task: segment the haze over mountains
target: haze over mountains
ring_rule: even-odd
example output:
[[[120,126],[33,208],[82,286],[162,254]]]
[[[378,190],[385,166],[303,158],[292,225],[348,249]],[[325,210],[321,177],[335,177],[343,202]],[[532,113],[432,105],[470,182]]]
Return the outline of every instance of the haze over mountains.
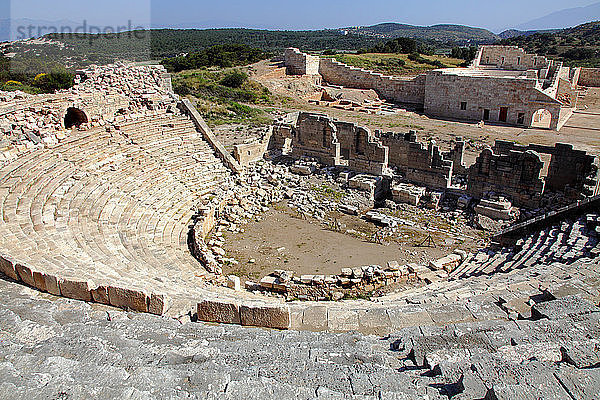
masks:
[[[565,9],[560,11],[554,12],[545,16],[515,26],[514,29],[522,31],[535,30],[556,29],[572,27],[588,22],[600,20],[600,2],[598,2],[588,6]]]

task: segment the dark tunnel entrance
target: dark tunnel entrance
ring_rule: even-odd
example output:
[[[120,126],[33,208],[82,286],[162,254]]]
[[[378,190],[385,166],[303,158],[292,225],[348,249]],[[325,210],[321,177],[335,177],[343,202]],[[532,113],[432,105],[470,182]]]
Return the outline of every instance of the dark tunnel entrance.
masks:
[[[67,109],[67,113],[64,119],[64,124],[66,129],[70,129],[74,127],[78,127],[82,124],[88,122],[88,118],[84,112],[77,108],[71,107]]]

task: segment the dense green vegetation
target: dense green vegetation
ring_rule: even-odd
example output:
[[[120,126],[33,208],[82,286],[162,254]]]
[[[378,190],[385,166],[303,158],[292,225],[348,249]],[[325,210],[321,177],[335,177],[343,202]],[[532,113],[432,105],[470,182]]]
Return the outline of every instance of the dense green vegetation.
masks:
[[[515,45],[523,48],[530,52],[548,56],[551,58],[564,61],[567,65],[576,66],[581,66],[600,67],[600,21],[590,23],[552,33],[547,32],[537,33],[527,36],[520,36],[504,39],[500,43],[506,45]]]
[[[439,47],[451,48],[457,46],[461,46],[473,44],[488,44],[496,42],[500,37],[485,29],[458,25],[448,25],[448,24],[429,26],[417,26],[394,23],[385,23],[367,27],[353,28],[347,28],[348,32],[361,35],[383,35],[390,38],[404,37],[436,42]]]
[[[184,70],[195,69],[212,66],[218,66],[224,68],[251,64],[270,57],[270,54],[265,52],[260,49],[241,44],[225,44],[210,47],[199,52],[193,53],[187,55],[164,59],[162,62],[169,72],[178,72]]]
[[[5,57],[0,57],[0,90],[9,91],[21,90],[25,92],[34,94],[45,93],[51,93],[59,89],[64,89],[72,87],[74,83],[74,75],[63,67],[58,65],[52,64],[45,65],[39,61],[33,65],[25,65]]]
[[[454,47],[451,52],[451,58],[462,59],[466,61],[461,65],[466,67],[472,61],[473,61],[477,54],[477,46],[471,46],[469,47]]]
[[[184,30],[166,29],[156,29],[148,31],[137,31],[114,34],[89,35],[85,34],[48,34],[47,38],[59,41],[67,45],[63,50],[55,49],[52,50],[72,60],[74,64],[104,63],[108,60],[123,59],[137,61],[175,57],[184,54],[199,53],[208,48],[218,45],[242,44],[268,52],[281,53],[285,48],[293,46],[305,50],[321,51],[330,48],[341,50],[356,50],[362,47],[368,47],[377,43],[377,39],[356,35],[345,35],[335,30],[305,31],[277,31],[246,29],[209,29],[205,30],[189,29]],[[45,53],[44,49],[37,49]]]
[[[392,53],[403,54],[410,54],[414,53],[421,54],[434,54],[435,49],[433,46],[429,45],[422,41],[418,41],[414,39],[404,37],[401,37],[379,43],[370,49],[360,49],[357,54],[368,53],[379,53],[388,54]]]
[[[271,94],[267,89],[256,82],[249,80],[247,75],[242,71],[234,69],[205,69],[184,71],[173,75],[173,86],[176,93],[183,96],[193,95],[198,101],[197,108],[210,125],[215,125],[226,123],[243,123],[253,125],[262,125],[271,121],[258,106],[271,105],[273,101]]]

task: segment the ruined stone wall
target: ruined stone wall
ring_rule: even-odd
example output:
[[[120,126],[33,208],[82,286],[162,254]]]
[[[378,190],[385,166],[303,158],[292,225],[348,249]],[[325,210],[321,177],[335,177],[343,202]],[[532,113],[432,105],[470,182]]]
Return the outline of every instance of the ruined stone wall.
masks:
[[[547,146],[532,144],[525,146],[518,145],[511,142],[503,141],[497,141],[495,147],[495,151],[506,154],[512,151],[525,151],[530,150],[538,153],[551,155],[550,163],[545,181],[546,183],[545,187],[546,191],[562,192],[569,198],[575,200],[583,196],[592,196],[598,193],[598,176],[597,157],[589,154],[581,150],[575,150],[571,144],[558,143],[554,146]]]
[[[292,132],[292,157],[300,158],[305,157],[311,157],[315,158],[321,163],[327,165],[334,166],[340,164],[340,144],[337,137],[337,129],[332,120],[327,115],[304,113],[300,113],[295,127]]]
[[[522,49],[516,46],[481,46],[481,56],[479,59],[479,66],[493,66],[499,68],[517,70],[540,69],[547,67],[552,62],[545,57],[527,53]]]
[[[479,121],[486,119],[493,122],[501,122],[514,125],[531,126],[534,114],[539,109],[546,109],[551,112],[553,118],[551,129],[557,129],[560,112],[561,103],[537,89],[535,79],[472,75],[468,71],[459,72],[444,70],[436,70],[427,74],[426,79],[425,102],[425,113],[434,117]],[[501,121],[501,113],[503,107],[507,108],[505,121]]]
[[[319,68],[320,58],[317,56],[312,56],[301,52],[295,48],[289,48],[285,50],[284,58],[285,56],[285,63],[288,75],[319,75]]]
[[[384,174],[388,166],[388,148],[382,145],[381,141],[372,134],[369,129],[357,126],[356,124],[344,122],[334,121],[337,131],[337,137],[341,147],[341,158],[348,161],[348,167],[353,170],[376,175],[380,175]]]
[[[579,79],[579,85],[583,86],[592,87],[600,87],[600,68],[581,68]]]
[[[506,151],[496,148],[488,148],[483,150],[477,158],[475,164],[469,167],[467,191],[469,195],[479,199],[483,198],[490,191],[507,196],[513,204],[520,207],[533,208],[538,208],[544,189],[544,182],[540,175],[544,164],[538,154],[531,150],[520,151],[512,150]]]
[[[268,149],[273,131],[273,127],[271,127],[268,132],[263,135],[257,142],[235,145],[233,155],[236,161],[243,167],[245,167],[254,162],[261,160]]]
[[[321,59],[319,71],[325,81],[332,84],[353,88],[375,90],[380,97],[393,102],[415,104],[422,105],[424,100],[425,80],[425,75],[420,75],[414,78],[408,79],[388,76],[359,68],[350,66],[329,58],[327,59]]]
[[[525,146],[506,141],[496,141],[494,148],[484,150],[477,159],[476,163],[469,168],[468,193],[477,198],[482,198],[488,190],[506,195],[510,198],[514,205],[531,208],[538,207],[542,194],[546,192],[562,192],[568,198],[575,200],[588,196],[592,196],[598,193],[598,177],[597,158],[580,150],[574,150],[572,145],[558,143],[554,147],[532,144]],[[541,172],[543,165],[539,154],[550,154],[551,158],[547,177],[541,178]]]
[[[389,148],[389,163],[390,167],[397,167],[405,176],[405,178],[413,183],[435,189],[445,189],[450,187],[451,183],[453,167],[453,162],[448,160],[444,159],[438,147],[434,142],[430,142],[427,146],[416,141],[416,133],[412,131],[406,134],[401,134],[389,132],[385,133],[378,133],[383,144]]]

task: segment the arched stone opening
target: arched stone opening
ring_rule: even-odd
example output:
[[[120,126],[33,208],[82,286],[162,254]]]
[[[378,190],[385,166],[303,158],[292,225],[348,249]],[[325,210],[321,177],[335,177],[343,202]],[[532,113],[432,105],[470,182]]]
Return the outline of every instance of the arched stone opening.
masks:
[[[88,117],[83,111],[79,109],[74,107],[69,107],[64,119],[64,125],[66,129],[70,129],[74,127],[79,127],[84,123],[88,123]]]
[[[533,113],[531,127],[537,128],[550,129],[551,127],[552,121],[554,117],[550,111],[546,109],[539,109]]]

